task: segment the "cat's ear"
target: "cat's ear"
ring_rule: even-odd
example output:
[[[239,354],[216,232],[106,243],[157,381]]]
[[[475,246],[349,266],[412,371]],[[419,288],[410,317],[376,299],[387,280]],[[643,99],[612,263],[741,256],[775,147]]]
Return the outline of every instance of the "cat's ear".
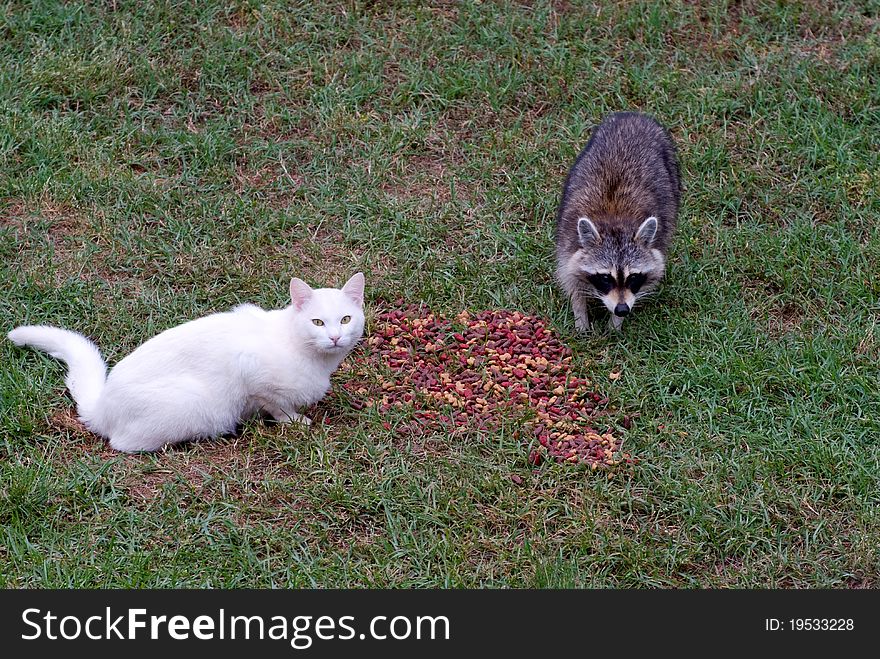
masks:
[[[363,306],[363,301],[365,281],[364,274],[359,272],[352,276],[341,289],[344,294],[345,294],[360,306]]]
[[[298,278],[292,278],[290,284],[290,295],[293,306],[299,311],[311,297],[313,293],[312,288],[304,281]]]

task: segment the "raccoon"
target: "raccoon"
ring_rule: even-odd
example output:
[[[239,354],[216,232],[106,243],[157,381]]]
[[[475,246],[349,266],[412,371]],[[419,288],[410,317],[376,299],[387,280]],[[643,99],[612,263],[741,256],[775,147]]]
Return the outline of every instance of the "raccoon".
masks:
[[[611,325],[618,330],[639,299],[653,290],[664,275],[668,246],[676,224],[681,186],[676,148],[667,130],[648,115],[630,112],[618,112],[610,115],[595,128],[586,146],[578,156],[566,179],[557,215],[555,237],[558,281],[571,300],[577,329],[585,332],[590,326],[587,308],[588,298],[599,298],[612,314]]]

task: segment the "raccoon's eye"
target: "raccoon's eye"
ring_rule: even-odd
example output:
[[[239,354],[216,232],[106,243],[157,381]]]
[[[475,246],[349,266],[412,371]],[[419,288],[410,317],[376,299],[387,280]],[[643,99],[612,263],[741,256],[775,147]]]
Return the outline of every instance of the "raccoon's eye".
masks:
[[[351,316],[347,315],[340,320],[341,324],[346,324],[350,322],[351,320]]]
[[[630,289],[633,294],[637,293],[646,281],[647,277],[644,273],[631,273],[627,278],[626,282],[626,286]]]
[[[324,324],[323,320],[319,319],[312,319],[312,323],[317,326],[323,326]]]
[[[593,286],[602,294],[608,294],[615,285],[614,279],[608,274],[603,274],[598,273],[588,276],[588,279]]]

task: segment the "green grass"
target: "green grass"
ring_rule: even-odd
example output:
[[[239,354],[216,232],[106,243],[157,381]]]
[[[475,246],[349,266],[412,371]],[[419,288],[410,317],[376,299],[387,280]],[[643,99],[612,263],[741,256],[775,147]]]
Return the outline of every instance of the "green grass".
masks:
[[[401,436],[335,398],[345,423],[311,432],[250,422],[241,436],[138,457],[118,455],[74,423],[59,364],[0,340],[0,585],[8,587],[388,586],[493,587],[877,587],[880,564],[880,10],[879,2],[460,2],[119,2],[6,2],[0,22],[0,328],[45,321],[94,337],[111,363],[160,330],[243,301],[280,307],[293,274],[320,285],[339,285],[358,267],[366,272],[372,312],[396,298],[424,302],[440,313],[508,307],[548,317],[575,352],[576,366],[611,398],[609,418],[639,462],[609,474],[551,464],[532,471],[509,428],[489,439]],[[623,333],[575,337],[570,310],[553,283],[552,223],[563,178],[593,124],[619,108],[647,110],[669,126],[679,145],[685,185],[680,223],[662,292],[625,322]],[[623,414],[636,418],[629,432],[618,427]]]

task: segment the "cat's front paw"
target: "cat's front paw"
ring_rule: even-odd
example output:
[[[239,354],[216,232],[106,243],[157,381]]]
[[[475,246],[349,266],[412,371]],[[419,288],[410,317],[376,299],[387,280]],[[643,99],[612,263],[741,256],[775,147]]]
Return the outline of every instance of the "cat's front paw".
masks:
[[[272,417],[277,423],[290,423],[294,422],[299,423],[307,427],[311,425],[311,419],[301,414],[294,412],[287,412],[278,407],[270,406],[264,406],[264,408]]]
[[[298,414],[292,414],[292,420],[304,425],[304,426],[308,427],[312,424],[312,420],[304,415]]]

